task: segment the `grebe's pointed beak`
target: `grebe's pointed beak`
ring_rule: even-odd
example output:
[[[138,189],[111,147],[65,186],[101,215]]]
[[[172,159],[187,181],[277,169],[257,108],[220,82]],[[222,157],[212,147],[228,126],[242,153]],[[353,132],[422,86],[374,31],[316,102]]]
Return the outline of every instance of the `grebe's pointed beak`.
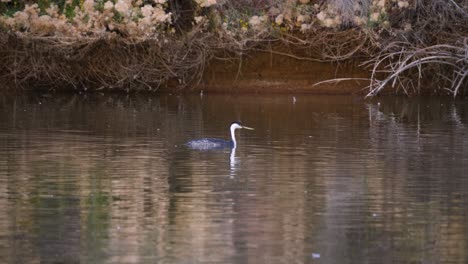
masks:
[[[243,126],[242,127],[243,129],[254,130],[254,128]]]

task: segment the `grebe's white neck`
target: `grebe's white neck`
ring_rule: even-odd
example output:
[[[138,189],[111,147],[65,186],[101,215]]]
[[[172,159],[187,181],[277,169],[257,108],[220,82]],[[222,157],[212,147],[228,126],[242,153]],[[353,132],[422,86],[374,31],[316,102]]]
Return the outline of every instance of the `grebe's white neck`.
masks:
[[[233,143],[233,148],[236,148],[237,144],[235,136],[235,130],[239,128],[240,128],[240,126],[236,124],[232,124],[230,128],[231,138],[231,139]]]
[[[236,148],[237,146],[237,144],[235,136],[235,130],[238,129],[244,128],[246,129],[253,130],[253,128],[243,126],[236,122],[233,122],[230,127],[231,139],[233,143],[233,146],[231,147]]]

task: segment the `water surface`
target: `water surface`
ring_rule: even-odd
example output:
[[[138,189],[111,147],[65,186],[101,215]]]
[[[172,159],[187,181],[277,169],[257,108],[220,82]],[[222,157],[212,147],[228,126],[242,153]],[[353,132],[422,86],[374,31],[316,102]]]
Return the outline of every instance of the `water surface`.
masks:
[[[468,102],[441,99],[379,98],[367,101],[359,97],[285,96],[226,96],[222,95],[174,96],[29,95],[0,97],[0,258],[3,263],[468,263]],[[228,138],[228,125],[237,119],[255,131],[238,131],[238,146],[235,151],[194,151],[183,145],[189,140],[204,137]]]

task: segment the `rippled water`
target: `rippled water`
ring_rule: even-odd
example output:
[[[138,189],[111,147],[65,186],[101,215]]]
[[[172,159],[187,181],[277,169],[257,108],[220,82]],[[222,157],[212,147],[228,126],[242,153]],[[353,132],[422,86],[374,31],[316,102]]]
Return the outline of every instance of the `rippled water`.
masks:
[[[468,263],[468,102],[443,99],[378,98],[371,100],[351,97],[291,96],[223,96],[219,95],[191,96],[83,96],[0,96],[0,258],[3,263]],[[183,146],[189,140],[202,137],[228,138],[228,125],[236,119],[256,129],[252,131],[238,131],[238,148],[234,151],[195,151]]]

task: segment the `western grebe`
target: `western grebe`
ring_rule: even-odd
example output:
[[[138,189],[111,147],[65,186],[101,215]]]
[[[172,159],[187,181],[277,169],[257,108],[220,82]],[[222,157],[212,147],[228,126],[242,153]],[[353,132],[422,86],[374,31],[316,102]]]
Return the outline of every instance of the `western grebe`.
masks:
[[[235,130],[238,129],[242,129],[255,130],[252,128],[241,125],[239,122],[233,122],[230,127],[231,139],[230,141],[220,139],[210,138],[204,138],[190,141],[185,144],[191,149],[204,150],[218,149],[227,148],[236,148],[237,146],[237,142],[235,136]]]

